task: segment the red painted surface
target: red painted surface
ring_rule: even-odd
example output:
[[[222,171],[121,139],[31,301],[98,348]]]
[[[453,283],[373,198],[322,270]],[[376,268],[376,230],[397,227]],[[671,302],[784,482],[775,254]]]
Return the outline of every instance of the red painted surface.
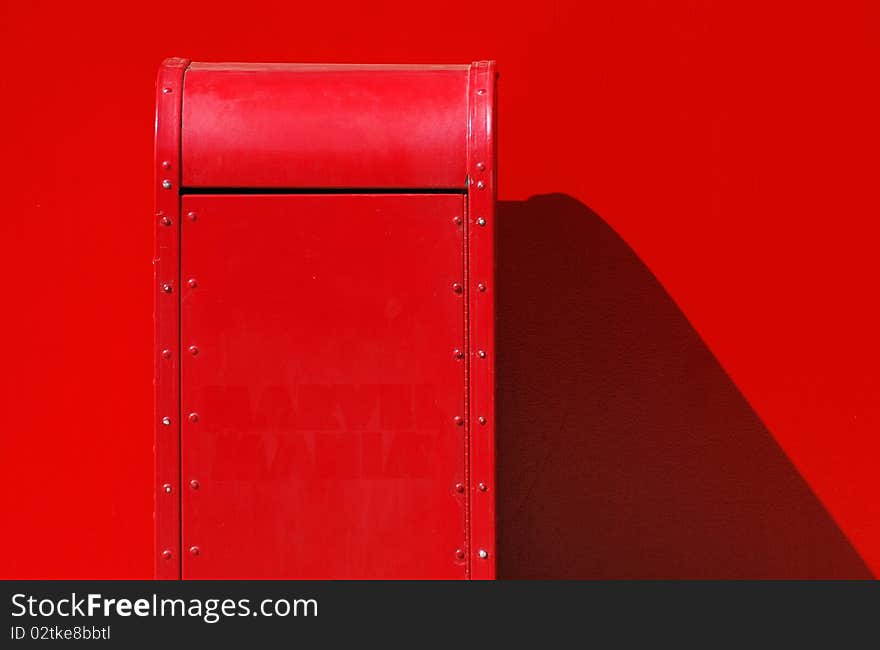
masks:
[[[469,105],[468,158],[469,191],[467,199],[468,213],[465,225],[467,236],[466,294],[468,309],[467,349],[469,361],[468,388],[469,467],[471,576],[480,579],[494,579],[497,573],[496,522],[496,496],[498,486],[496,472],[496,443],[497,421],[495,373],[497,354],[495,339],[496,315],[494,302],[496,297],[495,252],[497,171],[496,166],[496,90],[497,72],[494,62],[481,62],[472,66],[469,72],[468,86],[471,92]]]
[[[158,72],[156,84],[156,118],[153,179],[155,195],[154,227],[155,231],[153,316],[154,322],[154,347],[153,352],[155,409],[151,419],[154,430],[154,480],[153,485],[155,527],[153,557],[156,578],[174,579],[179,577],[181,564],[180,543],[180,378],[180,298],[182,286],[180,279],[180,232],[181,218],[179,189],[181,176],[180,153],[180,132],[183,80],[189,60],[173,59],[165,62]]]
[[[164,578],[491,578],[495,576],[494,341],[494,66],[486,62],[465,66],[365,66],[185,63],[173,58],[159,72],[157,99],[156,349],[156,576]],[[210,192],[189,193],[208,184]]]
[[[464,348],[464,297],[452,290],[463,269],[463,229],[452,221],[464,209],[462,195],[323,195],[217,196],[184,196],[182,209],[198,213],[197,221],[184,221],[182,232],[182,277],[198,281],[182,295],[183,391],[182,457],[184,578],[465,578],[468,562],[455,551],[465,548],[466,496],[454,487],[465,482],[465,428],[453,420],[464,412],[464,364],[452,351]]]
[[[164,57],[176,54],[199,60],[429,62],[495,58],[499,66],[499,191],[498,468],[499,576],[553,575],[704,576],[862,575],[880,569],[880,504],[877,480],[880,361],[875,273],[880,92],[874,82],[880,8],[874,2],[667,2],[587,3],[568,0],[535,5],[450,2],[438,7],[398,2],[321,4],[192,2],[173,7],[102,2],[61,4],[7,2],[2,5],[2,54],[15,64],[4,69],[4,256],[4,372],[0,457],[6,484],[0,510],[13,533],[2,536],[0,572],[4,577],[149,577],[152,573],[152,134],[155,69]],[[549,193],[569,195],[527,202],[530,196]]]
[[[184,186],[194,187],[464,188],[466,175],[467,101],[468,66],[406,67],[217,64],[195,62],[186,73],[183,119]]]

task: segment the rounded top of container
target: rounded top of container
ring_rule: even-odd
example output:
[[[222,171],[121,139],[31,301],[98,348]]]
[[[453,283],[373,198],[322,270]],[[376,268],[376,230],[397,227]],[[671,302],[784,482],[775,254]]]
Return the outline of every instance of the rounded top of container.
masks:
[[[478,92],[484,96],[488,89],[472,88],[473,68],[490,66],[494,86],[494,67],[486,62],[470,65],[395,65],[251,63],[190,63],[184,71],[180,128],[182,189],[230,188],[325,189],[467,189],[469,130],[481,125],[470,126],[472,100]]]

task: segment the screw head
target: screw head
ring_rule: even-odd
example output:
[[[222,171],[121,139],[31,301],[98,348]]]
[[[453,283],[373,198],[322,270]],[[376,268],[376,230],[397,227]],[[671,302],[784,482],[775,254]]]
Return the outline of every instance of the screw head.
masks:
[[[188,415],[188,421],[191,423],[196,423],[199,421],[199,417],[198,413],[194,412],[193,412]]]
[[[161,356],[166,359],[170,358],[172,354],[171,350],[169,349],[163,349],[161,353]]]
[[[162,213],[160,213],[160,222],[163,226],[167,227],[171,226],[173,222],[172,222],[171,218],[166,215]]]
[[[164,416],[161,421],[164,426],[170,426],[171,424],[171,418],[167,416]]]
[[[478,89],[477,92],[478,95],[484,95],[486,92],[486,90],[484,89]]]
[[[478,283],[477,287],[480,292],[485,292],[487,288],[486,284],[482,283]]]
[[[452,288],[453,292],[457,294],[461,294],[463,292],[463,288],[461,284],[459,283],[453,283]]]
[[[167,160],[163,160],[161,164],[161,167],[166,170],[171,168],[171,162]]]
[[[194,288],[198,286],[198,282],[195,278],[192,278],[188,279],[187,283],[190,288]]]
[[[453,223],[456,225],[461,225],[462,223],[462,218],[459,216],[455,216],[453,219]]]
[[[194,356],[198,355],[199,351],[199,349],[194,345],[193,345],[188,348],[190,353]]]
[[[455,554],[456,559],[459,560],[464,560],[465,558],[465,554],[463,550],[461,549],[456,549]]]
[[[200,486],[199,481],[194,479],[190,481],[190,485],[193,490],[198,490]]]
[[[163,491],[166,493],[171,493],[173,490],[172,485],[166,482],[163,486]]]
[[[189,211],[187,215],[188,219],[193,222],[197,220],[197,213],[193,211]]]
[[[166,560],[170,560],[172,558],[172,554],[171,550],[166,549],[162,551],[162,558]]]
[[[455,349],[453,353],[455,359],[462,359],[464,355],[464,353],[459,349]]]
[[[162,284],[162,291],[166,293],[170,293],[173,291],[173,287],[170,282],[169,284],[168,282]]]
[[[172,92],[172,88],[168,87],[163,87],[162,91],[164,95],[165,94],[169,94]]]
[[[479,350],[478,352],[478,356],[481,358],[485,359],[487,355],[485,351],[483,350]]]
[[[483,181],[478,181],[476,184],[476,186],[478,190],[483,190],[485,187],[485,183],[484,185]]]
[[[488,488],[486,484],[482,482],[481,481],[478,485],[478,489],[483,492],[487,491]]]
[[[462,426],[464,423],[464,419],[460,416],[455,416],[453,419],[454,424],[458,426]]]
[[[162,187],[167,190],[171,189],[172,187],[172,183],[169,179],[164,179],[162,182]]]
[[[482,171],[484,171],[486,167],[485,163],[483,162],[478,162],[476,165],[477,170]]]
[[[488,553],[485,549],[480,549],[478,552],[478,556],[482,559],[484,559],[488,558]]]
[[[458,493],[463,493],[465,489],[463,484],[461,483],[456,483],[455,486],[455,491]]]
[[[189,550],[190,554],[194,556],[198,556],[200,553],[200,548],[197,546],[191,546]]]
[[[477,225],[482,227],[486,225],[486,221],[485,218],[481,217],[479,217],[476,221],[476,223]]]
[[[479,424],[484,425],[487,423],[487,419],[485,417],[481,416],[478,419]]]

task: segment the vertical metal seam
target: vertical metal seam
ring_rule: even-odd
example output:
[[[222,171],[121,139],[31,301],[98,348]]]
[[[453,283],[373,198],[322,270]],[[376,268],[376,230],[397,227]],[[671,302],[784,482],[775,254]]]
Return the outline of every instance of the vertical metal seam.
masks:
[[[470,179],[469,175],[472,144],[472,114],[473,106],[471,98],[473,67],[469,66],[466,86],[467,108],[466,154],[466,190],[463,200],[462,234],[463,238],[463,283],[464,287],[463,306],[463,324],[464,338],[463,342],[464,358],[464,416],[465,420],[464,443],[465,524],[465,577],[470,580],[472,573],[471,563],[472,559],[472,519],[470,455],[471,426],[470,421],[470,337],[469,258],[470,214],[469,187]]]
[[[470,406],[472,418],[488,418],[479,427],[470,422],[471,430],[470,461],[471,474],[488,483],[488,493],[478,492],[478,486],[468,485],[471,496],[472,561],[476,562],[470,574],[479,578],[495,578],[496,544],[494,501],[495,487],[494,456],[494,337],[493,326],[494,266],[495,172],[494,137],[494,66],[489,62],[480,61],[472,65],[472,87],[468,97],[472,105],[470,112],[470,141],[468,165],[470,180],[468,196],[473,226],[469,233],[468,263],[471,276],[488,285],[485,297],[469,289],[472,300],[469,313],[470,346],[486,353],[482,355],[469,354],[470,374]]]
[[[470,327],[469,293],[467,288],[469,283],[469,237],[468,218],[463,218],[462,231],[463,240],[462,259],[464,292],[463,297],[463,337],[464,361],[463,365],[464,379],[463,385],[464,413],[464,474],[465,496],[465,535],[466,561],[466,577],[470,578],[471,574],[471,491],[469,487],[471,482],[470,465],[470,439],[471,435],[470,416]],[[463,200],[463,207],[469,209],[466,196]]]
[[[154,501],[155,505],[154,536],[155,545],[154,558],[155,576],[161,579],[180,578],[182,565],[180,553],[180,528],[181,524],[179,384],[180,376],[179,316],[180,304],[179,290],[180,180],[180,128],[182,117],[182,76],[189,62],[182,59],[167,59],[162,65],[157,76],[154,163],[155,218],[154,301],[154,430]]]
[[[183,508],[183,447],[182,443],[183,431],[183,407],[182,403],[183,389],[183,363],[182,320],[183,298],[182,267],[183,241],[183,200],[181,189],[183,179],[182,168],[182,140],[184,87],[187,65],[180,76],[180,106],[177,127],[177,175],[178,233],[177,242],[178,246],[177,263],[177,336],[178,379],[177,384],[178,427],[177,444],[178,451],[177,455],[178,461],[177,471],[178,477],[178,548],[177,552],[179,565],[178,576],[181,581],[184,577],[183,556],[184,517]]]

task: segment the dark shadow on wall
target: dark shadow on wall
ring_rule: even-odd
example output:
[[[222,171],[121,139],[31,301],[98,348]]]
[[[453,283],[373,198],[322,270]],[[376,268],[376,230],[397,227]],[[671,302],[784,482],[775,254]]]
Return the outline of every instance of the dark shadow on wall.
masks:
[[[869,578],[872,574],[668,294],[626,243],[594,211],[567,195],[546,195],[523,202],[500,202],[497,224],[498,572],[500,578]]]

